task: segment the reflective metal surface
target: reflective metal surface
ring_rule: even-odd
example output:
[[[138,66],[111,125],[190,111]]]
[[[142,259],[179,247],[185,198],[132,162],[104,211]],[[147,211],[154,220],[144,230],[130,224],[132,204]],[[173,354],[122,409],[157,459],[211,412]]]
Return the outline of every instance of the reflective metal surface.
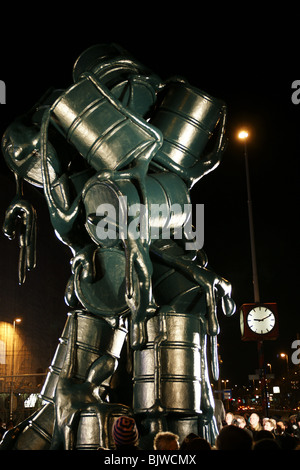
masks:
[[[162,131],[164,140],[162,148],[158,151],[153,160],[184,178],[192,186],[205,174],[215,168],[219,161],[224,143],[224,127],[226,116],[226,108],[223,102],[191,86],[182,80],[178,80],[169,83],[164,91],[164,98],[151,120],[152,124]],[[208,155],[203,155],[207,143],[212,137],[219,120],[223,121],[219,129],[214,149]]]
[[[16,238],[20,246],[19,282],[24,283],[27,271],[35,267],[36,214],[33,206],[25,197],[22,180],[43,188],[51,222],[57,238],[71,249],[70,277],[65,290],[65,300],[70,310],[41,393],[46,403],[39,411],[7,433],[0,445],[0,449],[42,449],[89,450],[114,447],[112,432],[114,420],[121,415],[133,415],[139,427],[141,448],[150,449],[154,434],[160,430],[169,430],[178,434],[181,440],[191,432],[201,435],[213,443],[217,435],[213,397],[210,380],[218,378],[217,336],[219,332],[218,307],[229,317],[235,311],[230,282],[210,270],[204,248],[187,248],[188,235],[182,230],[192,220],[189,208],[191,187],[220,163],[225,141],[226,104],[193,86],[183,79],[162,80],[118,45],[99,44],[83,52],[74,65],[72,84],[66,89],[46,94],[35,108],[11,124],[3,137],[2,148],[5,160],[16,177],[16,196],[5,214],[4,233],[10,239]],[[157,207],[165,208],[164,214],[155,211]],[[21,230],[16,226],[21,220]]]
[[[164,312],[150,319],[147,324],[148,342],[145,348],[134,353],[134,395],[133,408],[135,413],[143,413],[157,405],[163,409],[165,413],[176,412],[183,412],[187,414],[201,413],[201,377],[200,356],[201,352],[200,335],[201,328],[199,318],[186,314]]]

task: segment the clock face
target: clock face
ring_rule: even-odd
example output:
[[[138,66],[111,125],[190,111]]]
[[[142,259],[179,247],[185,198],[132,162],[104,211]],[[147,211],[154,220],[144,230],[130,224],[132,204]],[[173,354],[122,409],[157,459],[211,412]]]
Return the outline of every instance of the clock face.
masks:
[[[265,334],[270,332],[274,328],[275,324],[275,316],[273,312],[269,309],[264,306],[257,306],[250,310],[247,316],[247,323],[249,327],[254,333],[259,334]]]

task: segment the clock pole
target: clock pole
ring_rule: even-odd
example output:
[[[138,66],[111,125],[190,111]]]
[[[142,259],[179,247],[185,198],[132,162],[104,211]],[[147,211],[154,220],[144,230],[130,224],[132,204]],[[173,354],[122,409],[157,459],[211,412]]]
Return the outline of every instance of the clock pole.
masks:
[[[254,231],[252,204],[250,184],[250,179],[248,159],[247,140],[249,135],[247,131],[243,130],[238,135],[239,139],[244,140],[244,152],[245,164],[248,206],[249,227],[251,251],[252,269],[253,278],[254,300],[255,303],[260,303],[260,298],[257,268],[256,253]],[[257,344],[259,364],[259,368],[261,375],[261,390],[262,408],[268,417],[268,402],[266,386],[265,367],[264,360],[263,341],[258,339]]]
[[[260,303],[260,297],[258,279],[257,268],[256,253],[254,232],[253,213],[252,208],[252,204],[250,184],[250,179],[248,159],[247,143],[248,133],[244,131],[244,137],[239,137],[244,139],[244,151],[245,163],[246,177],[248,205],[249,228],[250,234],[251,255],[252,263],[253,282],[254,294],[254,299],[255,303]]]
[[[258,354],[259,364],[259,368],[261,376],[261,390],[262,408],[264,412],[266,417],[268,417],[269,413],[268,412],[268,399],[266,378],[265,367],[264,355],[263,346],[263,341],[258,339],[257,344]]]

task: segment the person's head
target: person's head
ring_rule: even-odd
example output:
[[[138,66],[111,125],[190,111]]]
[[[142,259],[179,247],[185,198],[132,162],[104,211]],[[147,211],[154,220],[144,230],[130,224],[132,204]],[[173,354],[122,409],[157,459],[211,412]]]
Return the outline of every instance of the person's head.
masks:
[[[216,442],[216,446],[217,450],[251,450],[253,441],[251,435],[245,430],[238,427],[234,425],[229,425],[223,427],[220,431],[217,437]]]
[[[190,451],[211,450],[211,446],[207,440],[199,436],[196,436],[195,438],[187,440],[186,442],[185,439],[180,447],[180,450],[183,450],[187,452]]]
[[[265,419],[263,425],[263,429],[267,431],[272,431],[276,428],[275,427],[273,420],[269,419]]]
[[[275,439],[264,438],[254,443],[253,449],[254,451],[259,450],[265,451],[268,450],[273,451],[280,450],[280,446],[279,445],[276,441]]]
[[[232,423],[233,424],[241,428],[247,427],[246,426],[246,421],[244,417],[239,415],[236,415]]]
[[[126,416],[121,416],[115,421],[113,429],[113,436],[115,443],[116,447],[129,446],[137,446],[139,438],[138,432],[135,421],[133,418]]]
[[[180,446],[181,451],[182,449],[184,450],[188,445],[190,441],[200,436],[198,436],[198,435],[194,433],[191,433],[187,435],[183,440]]]
[[[179,436],[171,432],[158,432],[155,437],[153,444],[154,450],[178,450],[179,448]]]
[[[281,434],[285,432],[286,427],[283,421],[277,421],[277,423],[276,430],[277,434]]]
[[[251,427],[256,428],[259,424],[260,420],[259,416],[255,413],[252,413],[249,418],[249,420]]]
[[[227,425],[231,425],[234,418],[234,417],[233,413],[229,412],[227,414],[226,412],[225,420]]]

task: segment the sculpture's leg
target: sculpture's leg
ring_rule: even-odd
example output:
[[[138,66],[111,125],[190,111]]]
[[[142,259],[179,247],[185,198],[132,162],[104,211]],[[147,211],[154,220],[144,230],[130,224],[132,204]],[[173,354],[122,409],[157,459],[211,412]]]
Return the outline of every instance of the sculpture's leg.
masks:
[[[109,386],[110,378],[115,371],[127,331],[123,328],[113,328],[105,321],[83,311],[77,311],[76,315],[77,333],[77,341],[71,340],[74,331],[72,327],[74,319],[74,314],[69,314],[48,374],[41,392],[41,395],[48,403],[30,417],[7,434],[1,443],[0,449],[35,450],[44,450],[49,449],[52,442],[52,448],[74,447],[78,425],[80,429],[80,439],[89,445],[88,424],[82,416],[82,409],[89,413],[88,408],[93,405],[94,423],[101,423],[102,434],[98,434],[100,424],[94,426],[98,429],[96,436],[103,436],[109,436],[109,427],[113,422],[113,416],[130,413],[128,406],[110,404],[102,402],[100,396]],[[105,446],[109,440],[105,438]],[[104,445],[99,440],[98,445]],[[74,351],[76,356],[74,361]]]
[[[191,432],[200,434],[213,444],[217,434],[216,424],[214,418],[214,401],[211,385],[210,370],[214,379],[218,372],[218,364],[216,346],[218,327],[216,313],[217,302],[230,292],[227,282],[204,267],[193,263],[192,257],[183,252],[179,245],[171,242],[166,247],[161,240],[152,248],[154,297],[158,304],[168,306],[169,309],[161,308],[159,314],[147,321],[147,333],[148,341],[145,348],[135,352],[134,381],[134,411],[138,413],[152,412],[152,428],[154,428],[154,420],[158,424],[163,417],[165,429],[175,432],[183,438]]]
[[[167,430],[180,433],[181,440],[185,437],[182,433],[187,431],[187,420],[193,432],[197,431],[198,417],[201,413],[200,405],[201,401],[201,370],[200,363],[202,353],[199,337],[200,323],[199,316],[176,312],[169,308],[165,307],[154,317],[149,319],[147,323],[147,343],[144,349],[134,351],[134,392],[133,407],[135,415],[145,417],[153,429],[163,427]]]
[[[99,351],[97,359],[91,360],[95,355],[94,351],[90,355],[90,365],[85,360],[85,364],[89,366],[85,372],[85,380],[78,381],[78,376],[81,352],[81,348],[84,347],[83,339],[88,347],[89,343],[95,342],[95,335],[101,335],[101,331],[96,332],[86,326],[86,321],[90,321],[89,315],[81,312],[80,313],[74,312],[70,319],[69,332],[65,358],[62,369],[59,376],[53,400],[55,405],[55,425],[53,438],[51,446],[52,449],[59,449],[63,444],[63,448],[70,450],[76,448],[76,439],[79,422],[82,412],[86,412],[91,406],[97,410],[95,414],[99,414],[99,423],[107,413],[106,404],[101,400],[99,389],[110,378],[114,372],[118,363],[116,354],[112,355],[112,351],[120,353],[125,336],[123,333],[122,340],[116,345],[111,344],[117,339],[115,334],[116,330],[110,327],[106,331],[107,337],[102,339],[102,352]],[[105,323],[103,320],[99,323],[104,327]],[[93,321],[91,326],[95,326]],[[80,326],[83,331],[79,331]]]
[[[199,434],[206,439],[212,444],[214,444],[217,434],[217,429],[214,416],[214,400],[210,382],[209,372],[207,358],[207,336],[205,332],[205,327],[202,322],[200,333],[200,340],[202,353],[201,358],[201,375],[202,379],[201,384],[201,408],[202,414],[199,420]]]

